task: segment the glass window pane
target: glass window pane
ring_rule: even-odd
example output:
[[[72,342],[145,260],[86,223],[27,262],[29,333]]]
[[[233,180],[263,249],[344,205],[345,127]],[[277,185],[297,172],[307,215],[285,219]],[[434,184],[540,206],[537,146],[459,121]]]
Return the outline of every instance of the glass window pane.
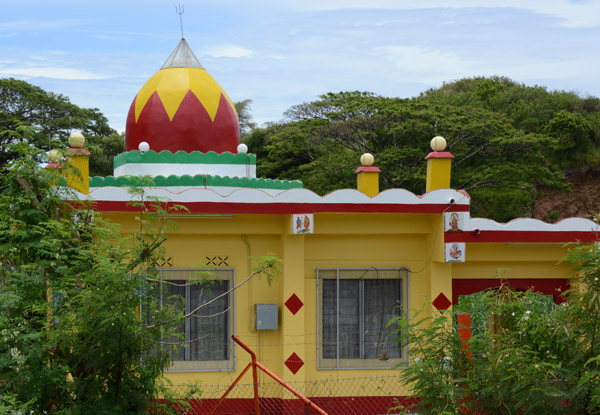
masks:
[[[408,273],[406,269],[392,268],[382,269],[378,268],[342,269],[317,269],[317,275],[320,288],[319,297],[319,336],[322,352],[319,356],[318,369],[339,368],[390,368],[406,360],[406,354],[402,347],[394,342],[397,336],[390,336],[393,330],[386,325],[393,319],[401,315],[404,308],[409,306],[407,296]]]
[[[323,293],[322,320],[323,342],[323,358],[335,358],[337,349],[337,280],[327,279],[323,281]]]
[[[229,311],[229,296],[226,295],[202,308],[189,317],[190,327],[190,360],[227,360],[229,349]],[[190,286],[190,311],[212,300],[228,291],[229,287],[229,281],[216,281],[207,285],[195,284]]]
[[[337,350],[338,342],[337,334],[339,329],[339,346],[340,358],[357,358],[360,354],[359,311],[360,307],[359,300],[359,280],[339,280],[339,301],[338,303],[337,280],[328,279],[323,281],[323,309],[322,313],[323,319],[322,323],[323,333],[323,358],[330,358],[335,359]],[[338,322],[338,311],[339,313],[339,325]]]
[[[360,356],[360,296],[359,288],[360,280],[347,280],[339,279],[339,350],[340,358],[359,358]]]
[[[379,359],[383,360],[394,357],[400,357],[400,352],[398,349],[398,345],[393,342],[393,338],[390,334],[392,330],[385,327],[391,319],[400,315],[401,289],[401,280],[397,279],[374,279],[364,281],[364,358]]]
[[[185,310],[185,280],[167,280],[163,285],[163,304],[172,304],[183,313]],[[167,345],[171,350],[171,361],[185,360],[184,350],[185,344],[181,344],[182,339],[178,337],[173,336],[165,339]],[[185,325],[183,321],[178,329],[174,332],[183,335],[185,331]],[[170,343],[176,343],[175,347]]]

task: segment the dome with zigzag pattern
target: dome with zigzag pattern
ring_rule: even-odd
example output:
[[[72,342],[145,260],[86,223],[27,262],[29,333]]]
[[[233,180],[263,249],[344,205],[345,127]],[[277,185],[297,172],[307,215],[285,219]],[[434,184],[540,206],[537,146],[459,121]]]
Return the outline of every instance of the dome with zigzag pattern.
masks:
[[[228,152],[235,153],[240,142],[240,134],[238,118],[234,105],[224,90],[207,72],[201,65],[186,41],[183,38],[157,73],[152,76],[141,89],[133,100],[128,114],[126,128],[126,151],[138,150],[140,142],[147,142],[151,150],[158,152],[166,150],[174,153],[178,151],[190,152],[197,151],[204,153],[211,151],[218,153]]]

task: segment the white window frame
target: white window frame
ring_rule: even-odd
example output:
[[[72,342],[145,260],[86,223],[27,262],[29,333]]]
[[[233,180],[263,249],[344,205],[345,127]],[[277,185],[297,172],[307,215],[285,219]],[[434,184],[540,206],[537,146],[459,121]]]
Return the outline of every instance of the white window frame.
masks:
[[[337,329],[338,347],[335,358],[323,358],[323,291],[324,285],[323,280],[338,280],[336,286],[338,291],[336,295],[339,300],[339,280],[350,279],[401,279],[401,298],[399,299],[402,313],[408,314],[409,304],[409,268],[372,268],[317,268],[317,369],[331,370],[348,369],[391,369],[400,365],[408,365],[409,357],[409,344],[404,345],[400,351],[400,356],[386,359],[368,358],[340,358],[339,343],[339,315],[340,309],[338,300],[336,309],[338,325]],[[364,303],[364,288],[360,297],[361,307]],[[390,277],[390,273],[397,273],[397,276]],[[361,334],[361,345],[365,334]],[[359,321],[361,329],[365,329]],[[354,275],[342,275],[346,273]],[[360,278],[355,275],[359,274]]]
[[[228,332],[227,336],[228,360],[172,360],[167,372],[193,372],[216,371],[236,371],[236,364],[235,345],[230,336],[235,333],[235,288],[235,268],[218,268],[216,269],[159,269],[160,277],[161,281],[172,280],[189,280],[198,278],[196,271],[205,271],[214,274],[214,280],[229,281],[229,286],[228,301],[229,305]],[[190,286],[186,286],[185,310],[185,314],[191,313],[190,302]],[[190,317],[185,320],[185,340],[190,342]],[[163,301],[162,288],[161,289],[161,302]],[[189,358],[189,348],[185,353]]]

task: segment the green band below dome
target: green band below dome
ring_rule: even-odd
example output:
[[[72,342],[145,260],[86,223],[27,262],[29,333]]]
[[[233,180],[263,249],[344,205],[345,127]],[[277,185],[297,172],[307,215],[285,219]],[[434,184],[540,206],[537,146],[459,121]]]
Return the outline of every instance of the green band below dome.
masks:
[[[172,176],[165,177],[163,176],[149,177],[124,176],[116,177],[111,176],[103,177],[94,177],[90,178],[90,188],[109,187],[121,187],[125,186],[142,187],[148,186],[155,187],[172,187],[176,186],[195,187],[206,187],[210,186],[219,187],[234,187],[245,188],[285,190],[304,187],[302,182],[297,180],[292,181],[257,178],[223,177],[219,176],[204,175],[188,176],[190,175],[178,176]]]
[[[250,165],[256,165],[256,154],[243,153],[233,154],[229,152],[220,153],[212,152],[203,153],[198,151],[189,153],[181,151],[174,153],[165,150],[158,153],[151,150],[144,152],[133,150],[118,155],[114,159],[113,165],[115,169],[125,164],[132,163],[160,163],[183,164],[227,164]]]

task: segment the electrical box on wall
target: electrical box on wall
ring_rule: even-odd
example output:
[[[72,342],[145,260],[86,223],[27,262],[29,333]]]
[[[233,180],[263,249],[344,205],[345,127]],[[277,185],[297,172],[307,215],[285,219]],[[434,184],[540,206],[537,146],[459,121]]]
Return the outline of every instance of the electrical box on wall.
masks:
[[[278,330],[278,306],[275,304],[255,304],[255,326],[256,330]]]

